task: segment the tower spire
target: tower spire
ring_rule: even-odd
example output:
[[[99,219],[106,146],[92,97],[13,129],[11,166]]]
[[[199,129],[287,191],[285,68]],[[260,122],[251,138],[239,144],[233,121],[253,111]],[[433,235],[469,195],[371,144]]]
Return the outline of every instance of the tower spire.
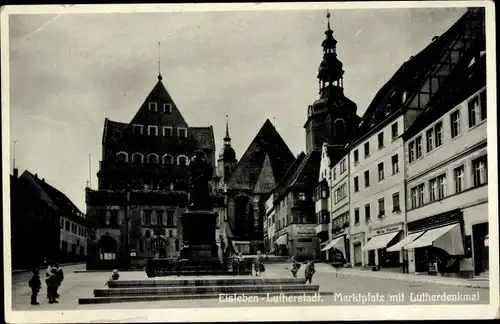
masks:
[[[331,30],[330,23],[330,18],[331,16],[329,11],[327,8],[327,16],[326,14],[327,20],[327,24],[328,30]]]
[[[160,81],[162,80],[161,69],[160,60],[161,62],[161,46],[159,41],[158,43],[158,60],[157,58],[158,62],[158,80]]]
[[[228,115],[226,115],[226,131],[224,139],[225,142],[230,142],[231,139],[229,135],[228,120]]]

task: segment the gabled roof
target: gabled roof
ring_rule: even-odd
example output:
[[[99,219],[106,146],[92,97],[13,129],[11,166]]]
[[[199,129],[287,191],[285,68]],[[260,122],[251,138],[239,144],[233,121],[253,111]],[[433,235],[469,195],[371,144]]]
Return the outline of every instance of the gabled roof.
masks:
[[[254,190],[258,177],[263,166],[266,156],[268,154],[272,172],[275,178],[274,181],[277,182],[282,178],[286,171],[295,160],[295,158],[282,138],[269,120],[267,119],[239,161],[226,183],[228,190]]]
[[[117,142],[121,137],[128,124],[127,123],[117,122],[111,120],[107,118],[105,118],[103,135],[102,144],[105,145],[111,145]]]
[[[26,170],[21,176],[20,178],[28,180],[36,186],[30,186],[34,191],[38,192],[39,197],[46,202],[51,206],[56,209],[58,209],[62,212],[64,216],[73,220],[83,223],[85,222],[85,216],[73,202],[64,194],[60,191],[49,184],[43,179],[40,179],[37,175],[33,175],[30,171]]]
[[[453,25],[443,34],[435,39],[421,51],[404,63],[388,81],[381,88],[377,93],[364,114],[360,125],[354,137],[355,141],[363,137],[371,131],[370,122],[374,116],[376,119],[376,125],[386,119],[385,113],[382,110],[389,104],[395,107],[402,107],[404,109],[410,102],[413,97],[420,89],[420,85],[424,82],[435,65],[441,58],[442,52],[449,46],[451,42],[461,31],[464,21],[468,18],[469,10]],[[406,92],[406,99],[403,103],[401,98],[404,92]]]
[[[465,100],[486,85],[486,55],[483,55],[477,62],[469,67],[469,62],[465,61],[461,62],[462,66],[454,70],[444,85],[440,88],[426,108],[424,112],[419,115],[413,123],[402,136],[404,140],[409,139],[428,126]]]

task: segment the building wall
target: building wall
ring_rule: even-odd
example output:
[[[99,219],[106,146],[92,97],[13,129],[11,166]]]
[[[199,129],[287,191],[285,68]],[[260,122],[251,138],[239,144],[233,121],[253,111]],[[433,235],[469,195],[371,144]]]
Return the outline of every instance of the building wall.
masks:
[[[435,121],[418,134],[414,136],[405,143],[405,151],[408,160],[409,148],[409,143],[413,142],[417,137],[422,136],[423,142],[422,157],[407,165],[407,218],[409,222],[461,208],[464,222],[464,236],[472,235],[472,243],[474,241],[472,226],[478,224],[488,222],[488,189],[487,184],[474,187],[473,165],[472,161],[478,158],[487,156],[487,125],[486,120],[481,121],[476,117],[477,123],[474,127],[469,127],[468,102],[486,89],[484,88],[479,91]],[[437,123],[442,123],[442,145],[427,153],[426,136],[427,131],[433,129]],[[446,175],[444,198],[434,201],[430,201],[430,180],[442,175]],[[460,110],[460,123],[461,133],[453,139],[451,136],[451,126],[450,115]],[[417,206],[412,207],[412,189],[419,185],[424,185],[424,198],[422,206],[417,201]],[[462,191],[457,193],[453,171],[460,166],[464,166],[464,179]],[[474,248],[472,258],[461,258],[460,263],[460,271],[473,271]],[[414,269],[414,264],[410,263],[410,270]],[[409,255],[413,256],[413,251],[409,250]],[[413,261],[411,256],[408,260]]]
[[[87,251],[87,226],[69,219],[67,217],[61,216],[60,219],[60,230],[61,234],[59,247],[62,252],[71,254],[80,258],[86,257]],[[75,250],[73,250],[73,243],[75,247]]]
[[[365,235],[372,230],[404,222],[405,218],[405,188],[403,162],[404,147],[402,138],[398,137],[404,131],[404,114],[397,118],[350,149],[349,155],[350,171],[349,177],[350,187],[350,227],[351,235],[363,233],[362,247],[367,243],[368,235]],[[382,197],[385,201],[385,213],[384,217],[378,217],[378,201]],[[393,212],[393,194],[399,194],[400,211]],[[398,173],[392,174],[392,159],[394,155],[398,155]],[[384,171],[384,179],[379,182],[377,165],[383,161]],[[384,132],[384,145],[380,150],[378,146],[378,136],[380,132]],[[365,206],[370,203],[370,221],[365,221]],[[365,188],[364,172],[369,170],[370,186]],[[398,136],[392,139],[392,127],[396,122],[398,126]],[[370,143],[370,155],[365,158],[364,146],[366,142]],[[368,260],[368,252],[362,252],[362,265],[366,264]],[[359,192],[355,192],[354,180],[358,176]],[[359,208],[359,224],[355,222],[355,209]],[[356,164],[354,153],[358,149],[358,160]],[[354,252],[352,239],[350,250]]]

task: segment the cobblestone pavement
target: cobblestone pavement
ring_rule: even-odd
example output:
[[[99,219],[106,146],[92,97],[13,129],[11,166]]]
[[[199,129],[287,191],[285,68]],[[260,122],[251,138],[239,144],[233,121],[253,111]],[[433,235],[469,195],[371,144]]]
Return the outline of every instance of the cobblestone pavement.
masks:
[[[320,284],[319,292],[330,293],[319,296],[318,301],[309,302],[297,300],[279,301],[270,301],[265,297],[256,299],[243,305],[239,302],[221,301],[217,299],[209,299],[156,301],[125,303],[78,305],[78,298],[93,297],[93,289],[104,288],[110,272],[96,272],[76,273],[72,270],[84,270],[84,265],[65,267],[65,279],[59,291],[61,296],[58,304],[49,304],[46,298],[46,288],[44,283],[38,298],[40,305],[34,306],[29,305],[30,299],[30,290],[28,286],[29,274],[16,274],[13,279],[12,310],[75,310],[98,309],[127,309],[213,307],[283,306],[298,305],[377,305],[396,304],[400,305],[419,304],[489,304],[489,289],[460,287],[430,283],[416,283],[375,278],[346,276],[336,277],[334,273],[324,265],[318,265],[316,274],[313,279],[313,284]],[[285,268],[286,264],[269,264],[262,278],[270,278],[291,277],[290,271]],[[120,280],[146,279],[144,272],[122,272]],[[437,300],[424,302],[420,302],[415,298],[457,298],[461,300],[444,302]],[[175,280],[179,277],[161,278],[161,280]],[[299,269],[299,275],[303,277],[303,270]],[[204,278],[214,278],[205,276]]]

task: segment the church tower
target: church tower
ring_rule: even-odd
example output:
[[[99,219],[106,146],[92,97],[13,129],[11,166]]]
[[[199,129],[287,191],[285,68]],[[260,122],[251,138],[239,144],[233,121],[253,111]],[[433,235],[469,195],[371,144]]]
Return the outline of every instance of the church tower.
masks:
[[[225,184],[231,173],[237,164],[237,161],[235,152],[231,145],[231,139],[229,135],[228,117],[226,114],[226,128],[225,137],[223,138],[224,142],[223,146],[219,153],[219,158],[217,161],[217,173],[220,178],[220,183],[222,187]]]
[[[343,146],[348,140],[348,136],[355,128],[359,118],[356,114],[357,107],[354,102],[345,97],[343,89],[343,65],[337,57],[336,46],[337,42],[333,36],[333,32],[330,26],[330,13],[327,14],[328,24],[325,33],[325,39],[322,43],[323,51],[323,59],[319,66],[317,77],[319,81],[319,99],[309,106],[307,120],[304,126],[306,130],[306,150],[320,149],[325,142],[330,145],[339,146]]]

